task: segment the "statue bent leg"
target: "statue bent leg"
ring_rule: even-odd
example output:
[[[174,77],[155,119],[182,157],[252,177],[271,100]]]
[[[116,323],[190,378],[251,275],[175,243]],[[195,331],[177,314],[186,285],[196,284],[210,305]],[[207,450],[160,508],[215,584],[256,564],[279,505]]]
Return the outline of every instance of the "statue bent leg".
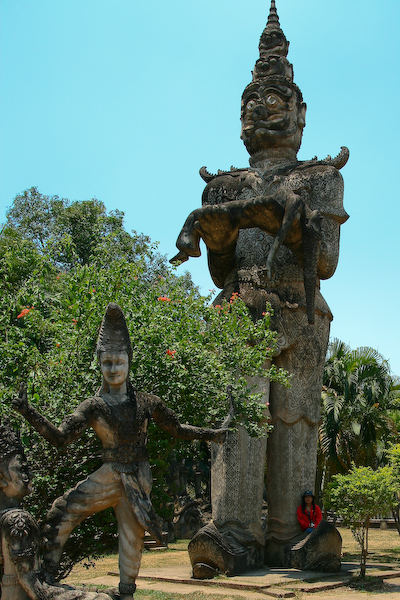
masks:
[[[108,464],[103,466],[60,497],[56,499],[46,517],[44,529],[46,551],[45,556],[46,566],[50,573],[57,568],[64,546],[72,531],[86,518],[94,514],[117,504],[122,493],[122,486],[118,477]]]
[[[109,507],[113,507],[118,521],[120,566],[121,580],[120,588],[121,596],[132,596],[135,588],[135,580],[139,569],[144,539],[144,529],[138,522],[125,495],[125,491],[118,473],[108,464],[104,464],[102,467],[54,502],[46,518],[44,531],[46,540],[45,567],[50,576],[56,573],[59,561],[65,544],[74,528],[78,526],[84,519]]]

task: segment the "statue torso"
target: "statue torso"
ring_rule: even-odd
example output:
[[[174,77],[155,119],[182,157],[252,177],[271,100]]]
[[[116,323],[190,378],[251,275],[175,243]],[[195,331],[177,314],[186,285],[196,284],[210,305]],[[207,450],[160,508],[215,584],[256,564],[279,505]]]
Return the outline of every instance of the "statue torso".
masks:
[[[90,424],[99,438],[104,448],[114,448],[127,445],[131,446],[142,447],[146,446],[148,424],[151,417],[152,407],[146,396],[140,393],[136,393],[134,398],[130,398],[126,396],[118,402],[111,400],[107,394],[91,399],[90,420]]]
[[[328,278],[333,272],[338,258],[340,221],[347,217],[342,205],[343,193],[343,185],[341,175],[337,169],[319,161],[310,161],[306,163],[295,162],[260,169],[252,168],[220,173],[208,182],[203,194],[203,204],[215,204],[265,195],[273,195],[280,186],[294,191],[306,186],[308,190],[308,204],[311,210],[319,209],[323,216],[323,239],[321,246],[325,252],[326,272]],[[246,284],[277,294],[284,302],[304,304],[303,270],[294,254],[284,244],[278,249],[271,280],[267,277],[265,266],[274,238],[258,228],[240,230],[235,250],[233,268],[224,278],[223,288],[229,293],[234,288]],[[318,290],[316,308],[326,314],[330,313],[329,309]],[[210,260],[210,269],[212,272],[212,260]]]

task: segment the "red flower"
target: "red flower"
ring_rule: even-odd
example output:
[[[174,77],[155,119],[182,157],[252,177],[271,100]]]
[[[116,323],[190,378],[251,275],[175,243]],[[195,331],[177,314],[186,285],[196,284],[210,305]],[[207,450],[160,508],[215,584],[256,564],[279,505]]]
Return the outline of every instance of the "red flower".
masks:
[[[19,319],[25,317],[34,307],[32,306],[31,308],[27,307],[25,308],[18,314],[17,319]]]
[[[176,351],[177,350],[173,350],[167,349],[166,352],[167,355],[172,357],[173,358],[174,358]]]
[[[78,322],[79,321],[75,318],[72,318],[72,321],[75,326]]]
[[[165,302],[169,302],[172,300],[166,296],[160,296],[159,298],[158,296],[158,301]]]

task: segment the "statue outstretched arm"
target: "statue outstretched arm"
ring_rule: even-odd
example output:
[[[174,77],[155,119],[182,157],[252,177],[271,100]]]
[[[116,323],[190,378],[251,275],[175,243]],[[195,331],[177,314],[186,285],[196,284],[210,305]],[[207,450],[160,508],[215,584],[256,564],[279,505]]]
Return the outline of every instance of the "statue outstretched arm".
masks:
[[[169,262],[184,261],[191,257],[200,257],[200,238],[204,241],[209,251],[219,254],[234,253],[236,244],[240,229],[259,227],[272,235],[276,235],[280,228],[284,214],[284,206],[288,196],[297,196],[290,191],[282,190],[280,195],[266,196],[256,196],[250,199],[242,200],[237,200],[215,205],[207,205],[193,211],[186,220],[176,242],[177,247],[180,252]],[[299,234],[299,227],[293,226],[289,236],[292,242],[298,242]]]
[[[156,397],[153,397],[155,401],[152,416],[154,420],[160,428],[166,431],[175,438],[187,440],[205,440],[220,443],[224,441],[228,428],[224,427],[219,429],[204,428],[183,424],[180,423],[176,414],[162,402],[162,400]]]
[[[57,447],[61,447],[66,445],[78,438],[89,425],[89,421],[87,411],[89,405],[87,400],[80,404],[72,414],[65,418],[59,427],[54,426],[49,420],[42,415],[33,407],[29,404],[25,387],[21,386],[18,397],[13,400],[13,408],[23,416],[35,428],[38,433],[53,445]]]

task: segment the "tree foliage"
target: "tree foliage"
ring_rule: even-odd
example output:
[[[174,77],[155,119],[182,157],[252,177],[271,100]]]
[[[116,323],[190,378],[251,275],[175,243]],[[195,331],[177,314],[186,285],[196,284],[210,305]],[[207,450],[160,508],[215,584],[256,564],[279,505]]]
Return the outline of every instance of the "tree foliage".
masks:
[[[265,359],[271,357],[276,347],[276,334],[270,330],[270,311],[258,322],[252,321],[243,302],[236,295],[216,309],[210,306],[210,299],[200,295],[188,276],[178,276],[155,251],[149,239],[123,231],[123,214],[107,214],[102,204],[95,201],[71,204],[64,200],[42,196],[33,188],[17,198],[8,215],[8,222],[0,236],[0,415],[9,415],[20,428],[34,476],[34,491],[28,506],[38,518],[42,519],[52,500],[99,466],[99,446],[92,431],[60,453],[51,447],[11,411],[10,404],[21,383],[27,383],[30,402],[56,425],[83,400],[96,392],[100,383],[100,372],[94,353],[98,328],[106,306],[112,300],[124,309],[133,344],[131,378],[136,388],[157,394],[176,412],[181,420],[196,425],[219,426],[229,408],[226,396],[227,384],[233,385],[238,423],[244,424],[252,434],[265,434],[268,430],[259,394],[249,387],[247,376],[264,375],[286,386],[287,374],[274,368],[265,371]],[[161,431],[150,430],[149,454],[154,477],[153,500],[156,510],[165,518],[170,517],[173,503],[165,483],[171,457],[197,457],[202,445],[177,442]],[[66,572],[73,561],[109,550],[116,533],[115,518],[108,511],[86,521],[71,537],[65,568]]]
[[[324,480],[326,486],[333,474],[348,472],[352,464],[376,467],[386,462],[386,447],[398,438],[399,430],[394,417],[394,412],[398,407],[399,388],[398,381],[392,376],[388,362],[373,348],[364,347],[353,350],[339,340],[333,340],[329,347],[324,373],[322,397],[322,418],[319,434],[319,478]]]
[[[325,505],[337,513],[343,519],[343,523],[351,528],[352,533],[359,544],[361,552],[360,561],[360,568],[361,576],[365,577],[367,554],[368,556],[368,532],[371,519],[377,515],[389,513],[396,504],[398,492],[400,488],[399,482],[395,478],[392,467],[382,467],[374,471],[371,467],[356,467],[354,463],[348,474],[339,474],[334,476],[325,496]]]
[[[387,452],[389,463],[392,468],[395,480],[398,486],[397,502],[393,508],[392,512],[396,525],[399,534],[400,536],[400,443],[391,446]]]
[[[151,257],[155,260],[154,248],[148,236],[125,232],[123,225],[124,213],[118,210],[107,212],[103,203],[96,199],[79,202],[73,202],[57,196],[47,196],[40,193],[36,187],[32,187],[16,197],[11,208],[7,211],[7,225],[20,234],[21,238],[31,241],[39,250],[46,253],[53,263],[64,269],[79,265],[93,264],[95,262],[103,262],[104,254],[107,259],[124,258],[130,262],[141,256]]]

